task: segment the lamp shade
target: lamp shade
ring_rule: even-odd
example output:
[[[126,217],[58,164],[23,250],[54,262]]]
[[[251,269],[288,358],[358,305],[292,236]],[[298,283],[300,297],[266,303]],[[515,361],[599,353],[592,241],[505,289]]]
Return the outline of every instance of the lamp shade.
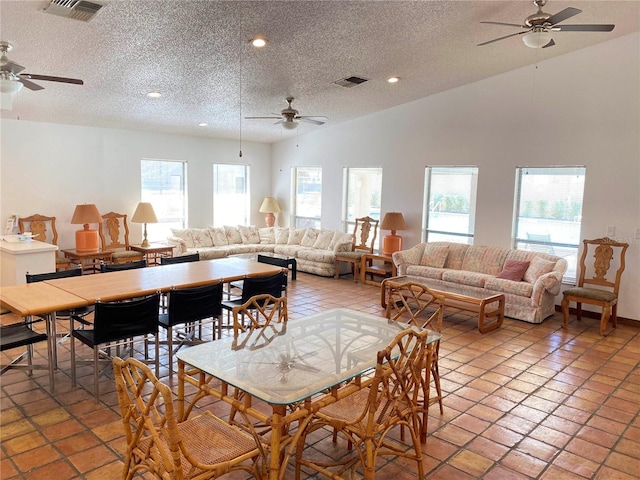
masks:
[[[133,215],[130,220],[135,223],[158,223],[158,220],[154,210],[152,204],[148,202],[139,202]]]
[[[2,78],[4,79],[0,79],[0,92],[3,93],[13,94],[17,93],[21,90],[23,86],[22,82],[17,80],[7,79]]]
[[[84,204],[77,205],[71,220],[71,224],[81,224],[85,227],[81,230],[76,231],[76,251],[82,253],[97,252],[99,249],[99,242],[98,231],[89,229],[89,223],[99,223],[103,220],[95,204]]]
[[[262,213],[277,213],[281,212],[279,205],[275,197],[268,196],[264,199],[262,204],[259,210]]]
[[[405,230],[407,227],[401,212],[387,212],[384,217],[380,226],[381,230],[389,230],[393,231],[400,230]]]
[[[71,224],[82,224],[99,223],[103,220],[95,204],[83,204],[81,205],[77,205],[71,220]]]

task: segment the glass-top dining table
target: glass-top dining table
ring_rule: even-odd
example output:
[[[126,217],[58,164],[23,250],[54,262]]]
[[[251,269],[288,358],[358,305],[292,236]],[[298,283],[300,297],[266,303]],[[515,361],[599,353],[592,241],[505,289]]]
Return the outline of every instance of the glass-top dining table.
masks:
[[[382,350],[404,329],[413,327],[375,315],[344,308],[337,308],[290,321],[286,324],[271,325],[263,329],[244,333],[236,339],[230,337],[178,351],[178,405],[180,418],[185,420],[202,396],[210,395],[243,410],[247,416],[271,427],[268,478],[272,480],[282,478],[286,464],[281,458],[292,439],[288,432],[292,423],[307,418],[320,408],[351,394],[368,384],[367,373],[375,369],[378,351]],[[265,413],[251,405],[250,398],[262,400],[270,406],[271,412]],[[241,405],[234,393],[234,388],[246,393],[248,401]],[[430,332],[426,343],[431,343],[440,339],[440,333]]]

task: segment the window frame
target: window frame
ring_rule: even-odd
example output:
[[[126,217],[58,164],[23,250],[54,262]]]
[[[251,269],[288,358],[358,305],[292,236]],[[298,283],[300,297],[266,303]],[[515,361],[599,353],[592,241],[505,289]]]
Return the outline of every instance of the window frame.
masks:
[[[429,234],[447,236],[444,238],[430,241],[449,241],[473,245],[475,240],[475,223],[477,215],[476,210],[479,173],[479,167],[476,165],[432,165],[425,167],[425,171],[423,201],[423,225],[421,235],[423,243],[429,241]],[[466,233],[444,230],[438,230],[429,228],[429,224],[431,217],[431,194],[433,187],[434,170],[448,170],[452,173],[457,170],[462,174],[464,170],[470,170],[471,180],[469,198],[465,200],[468,202],[468,228]],[[457,241],[464,239],[464,241]]]
[[[322,207],[322,166],[295,166],[291,167],[292,171],[291,200],[292,209],[291,214],[291,225],[295,228],[301,228],[308,227],[317,229],[321,229]],[[298,204],[300,180],[300,172],[305,171],[314,171],[319,175],[320,195],[320,214],[316,217],[302,216],[298,215],[299,206]]]
[[[212,225],[215,227],[221,227],[225,225],[250,225],[251,211],[250,207],[251,203],[250,180],[250,165],[246,164],[232,163],[213,163],[212,167]],[[240,219],[234,216],[233,221],[222,215],[217,215],[216,206],[217,202],[216,197],[218,195],[217,179],[219,175],[218,170],[223,167],[243,168],[243,177],[235,177],[235,179],[239,178],[243,178],[243,187],[244,191],[243,196],[243,211],[242,215],[244,219]],[[228,205],[224,200],[221,204]],[[219,216],[223,220],[218,220]]]
[[[351,233],[355,225],[355,218],[359,218],[367,216],[380,220],[383,179],[383,167],[343,167],[343,204],[342,221],[343,231]],[[350,186],[351,173],[354,171],[366,171],[370,173],[379,175],[379,189],[377,207],[373,204],[369,204],[368,208],[369,212],[360,214],[358,213],[353,213],[353,218],[349,217],[350,206],[349,199],[351,191]],[[377,217],[375,217],[376,213],[371,211],[371,208],[378,208]],[[381,237],[378,234],[378,239]]]

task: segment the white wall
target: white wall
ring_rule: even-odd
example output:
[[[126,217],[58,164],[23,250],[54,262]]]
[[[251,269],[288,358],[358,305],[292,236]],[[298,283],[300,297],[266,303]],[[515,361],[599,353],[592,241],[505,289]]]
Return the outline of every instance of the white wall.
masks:
[[[253,223],[263,223],[263,215],[257,211],[265,195],[270,195],[271,161],[270,145],[243,142],[243,158],[238,158],[239,146],[237,141],[221,140],[133,131],[19,121],[3,119],[1,123],[0,214],[3,221],[11,214],[22,216],[38,213],[56,217],[60,248],[73,248],[75,243],[75,231],[82,227],[69,224],[76,203],[95,203],[101,213],[113,211],[132,215],[141,196],[140,159],[187,160],[189,226],[204,227],[213,223],[212,164],[217,163],[238,163],[251,165],[251,219]],[[130,243],[141,243],[142,225],[130,223]]]
[[[281,199],[289,198],[291,166],[320,164],[323,168],[322,228],[340,228],[342,207],[342,166],[383,166],[382,211],[402,211],[410,230],[402,232],[406,248],[420,242],[424,170],[425,165],[479,165],[475,243],[510,247],[516,166],[585,165],[587,169],[583,211],[583,238],[605,237],[607,225],[616,225],[616,239],[630,243],[618,312],[620,316],[640,320],[640,245],[633,235],[640,222],[640,35],[636,33],[527,67],[332,127],[329,123],[297,139],[276,144],[273,151],[273,191]],[[281,201],[281,207],[289,211],[288,202]]]

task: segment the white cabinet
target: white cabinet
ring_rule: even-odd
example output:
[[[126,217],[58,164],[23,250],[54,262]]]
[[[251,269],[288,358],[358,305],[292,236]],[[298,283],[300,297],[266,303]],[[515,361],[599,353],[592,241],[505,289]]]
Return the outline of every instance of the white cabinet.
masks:
[[[58,247],[54,245],[32,240],[30,241],[10,241],[5,238],[15,236],[6,236],[0,242],[0,257],[1,285],[6,286],[26,283],[25,274],[28,272],[32,274],[54,272],[56,268],[55,258]]]

